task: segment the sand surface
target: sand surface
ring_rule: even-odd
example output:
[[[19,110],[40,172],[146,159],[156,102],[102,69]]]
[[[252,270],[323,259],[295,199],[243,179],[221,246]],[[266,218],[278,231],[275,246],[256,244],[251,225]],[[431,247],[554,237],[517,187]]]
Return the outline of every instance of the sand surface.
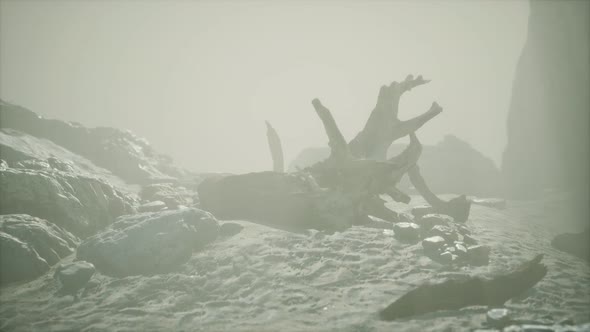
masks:
[[[569,317],[579,324],[590,320],[590,267],[587,262],[551,248],[550,242],[554,235],[565,231],[565,221],[559,220],[561,205],[560,200],[511,203],[505,211],[475,205],[467,224],[478,242],[492,247],[489,267],[452,267],[439,264],[423,256],[421,244],[409,245],[397,241],[390,230],[356,226],[342,233],[329,234],[313,231],[302,234],[290,233],[243,221],[235,221],[245,226],[241,233],[233,237],[219,240],[202,252],[196,253],[178,272],[148,277],[140,276],[117,279],[96,274],[79,299],[68,296],[56,297],[57,283],[52,279],[53,270],[46,275],[29,283],[4,287],[0,294],[0,330],[6,331],[331,331],[467,331],[483,326],[487,307],[475,307],[434,313],[394,322],[380,322],[376,313],[415,286],[427,281],[434,281],[458,275],[486,275],[504,271],[541,253],[545,254],[544,262],[548,267],[548,275],[531,290],[506,304],[518,318],[539,321],[558,321]],[[410,206],[391,204],[396,210],[408,210],[413,205],[424,204],[415,196]]]

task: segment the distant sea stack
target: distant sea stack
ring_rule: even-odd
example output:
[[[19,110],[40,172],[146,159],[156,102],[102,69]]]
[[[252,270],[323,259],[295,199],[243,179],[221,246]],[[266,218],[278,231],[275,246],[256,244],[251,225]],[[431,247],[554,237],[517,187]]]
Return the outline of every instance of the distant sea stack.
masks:
[[[578,220],[587,222],[590,218],[589,210],[590,200],[589,126],[590,120],[590,56],[589,52],[590,30],[590,1],[531,1],[527,38],[516,69],[508,120],[508,143],[503,156],[502,170],[507,196],[513,198],[532,198],[540,196],[546,189],[571,192],[577,200],[571,208]]]

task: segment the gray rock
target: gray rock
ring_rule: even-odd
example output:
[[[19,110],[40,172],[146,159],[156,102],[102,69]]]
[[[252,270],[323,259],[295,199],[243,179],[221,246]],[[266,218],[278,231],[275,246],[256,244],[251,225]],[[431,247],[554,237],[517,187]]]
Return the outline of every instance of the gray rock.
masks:
[[[424,206],[417,206],[413,208],[412,207],[411,213],[414,217],[418,219],[426,215],[431,214],[436,214],[435,210],[432,206],[426,205],[422,205]]]
[[[186,262],[194,251],[202,248],[207,244],[215,240],[218,235],[219,229],[217,221],[210,213],[201,210],[188,208],[179,210],[145,213],[121,217],[106,230],[85,240],[79,247],[77,251],[77,258],[88,261],[94,264],[98,270],[105,274],[114,276],[147,275],[170,272]]]
[[[219,235],[221,236],[228,237],[233,236],[241,232],[244,227],[241,225],[236,223],[226,222],[221,225],[219,231]]]
[[[3,285],[10,282],[23,281],[34,279],[47,272],[50,268],[46,261],[38,255],[36,251],[28,245],[11,235],[0,231],[0,284]]]
[[[84,237],[94,234],[114,221],[117,216],[133,212],[132,204],[133,199],[119,191],[109,184],[100,179],[78,175],[53,169],[49,170],[40,170],[7,168],[0,170],[0,210],[4,214],[28,214],[48,220],[80,237]]]
[[[153,202],[146,203],[138,207],[138,212],[155,212],[163,210],[167,208],[167,204],[162,201],[151,201]]]
[[[458,256],[463,257],[467,255],[467,249],[463,243],[459,242],[455,242],[455,252]]]
[[[16,238],[20,241],[26,244],[51,266],[56,264],[59,260],[73,253],[76,246],[78,245],[79,241],[74,235],[47,221],[27,215],[21,214],[16,214],[12,215],[0,215],[0,232],[8,234]]]
[[[447,225],[453,222],[453,218],[452,217],[440,214],[427,214],[419,218],[417,218],[416,222],[423,228],[427,230],[428,230],[437,225]]]
[[[481,245],[475,245],[477,246],[472,246],[467,249],[467,259],[470,264],[475,265],[487,265],[489,262],[489,256],[491,249],[489,246]]]
[[[68,264],[59,266],[55,272],[54,277],[61,285],[59,292],[63,294],[75,295],[78,291],[84,287],[95,273],[95,268],[93,264],[85,261],[78,261]]]
[[[495,308],[497,309],[492,309],[487,312],[486,317],[487,324],[492,327],[499,328],[503,328],[509,323],[511,319],[509,310],[504,308]]]
[[[402,222],[394,224],[393,228],[394,232],[394,236],[398,239],[402,241],[412,242],[418,240],[420,236],[420,226],[414,223],[406,222]]]
[[[442,225],[434,225],[431,230],[426,233],[430,236],[440,236],[442,237],[449,242],[453,242],[458,240],[459,238],[454,228],[448,226]]]
[[[434,236],[425,239],[422,241],[422,245],[424,249],[427,253],[430,253],[437,252],[443,249],[446,244],[446,240],[440,236]]]

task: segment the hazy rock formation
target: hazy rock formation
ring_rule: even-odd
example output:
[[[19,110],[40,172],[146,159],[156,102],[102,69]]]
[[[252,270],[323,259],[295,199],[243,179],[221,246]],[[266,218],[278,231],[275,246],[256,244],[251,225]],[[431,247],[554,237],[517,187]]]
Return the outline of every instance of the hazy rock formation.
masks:
[[[586,229],[585,231],[578,233],[571,233],[561,234],[557,236],[552,240],[551,245],[555,248],[562,251],[567,252],[573,255],[581,258],[590,262],[590,229]]]
[[[130,132],[107,127],[87,128],[81,125],[57,120],[44,119],[33,112],[19,106],[0,101],[0,109],[1,127],[14,129],[41,138],[47,139],[73,152],[90,160],[95,164],[108,170],[130,183],[138,183],[142,184],[174,180],[174,178],[183,175],[183,171],[173,166],[172,161],[169,157],[159,154],[151,147],[147,141],[136,136]]]
[[[10,165],[18,168],[45,169],[50,166],[61,170],[84,176],[97,177],[109,182],[114,185],[122,187],[124,183],[121,179],[115,176],[108,170],[97,166],[91,161],[47,139],[37,137],[14,129],[2,128],[0,131],[0,157]],[[43,164],[38,162],[43,160]],[[4,126],[1,122],[0,126]]]
[[[77,258],[93,263],[99,271],[105,274],[119,277],[133,275],[148,275],[169,272],[177,268],[188,260],[193,252],[200,249],[217,238],[219,227],[217,220],[209,213],[201,210],[187,209],[130,215],[121,217],[105,231],[87,239],[78,247]]]
[[[502,170],[508,195],[518,198],[538,197],[544,189],[557,189],[573,192],[575,201],[571,208],[573,215],[565,217],[575,219],[587,224],[590,219],[590,151],[589,147],[590,99],[590,1],[531,1],[527,40],[517,65],[508,120],[508,142],[503,158]]]
[[[46,219],[81,237],[89,236],[113,222],[117,216],[133,212],[132,199],[114,188],[108,183],[96,178],[87,177],[66,171],[54,169],[49,162],[35,161],[20,166],[29,167],[34,169],[10,168],[0,169],[0,210],[2,214],[14,214],[23,213]]]
[[[500,172],[491,159],[485,156],[464,141],[452,135],[447,135],[442,141],[435,145],[424,145],[419,163],[421,172],[433,192],[439,194],[447,193],[483,196],[495,196],[501,193],[501,177]],[[307,167],[328,157],[330,149],[324,148],[309,148],[304,150],[290,163],[289,170],[293,171]],[[387,153],[389,158],[398,154],[405,148],[403,144],[392,144]],[[398,188],[403,191],[407,191],[412,186],[408,178],[404,177],[399,183]]]

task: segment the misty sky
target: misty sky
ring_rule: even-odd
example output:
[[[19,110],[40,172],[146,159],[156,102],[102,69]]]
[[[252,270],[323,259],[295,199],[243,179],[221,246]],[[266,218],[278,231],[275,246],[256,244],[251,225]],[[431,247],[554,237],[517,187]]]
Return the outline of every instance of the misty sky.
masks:
[[[80,122],[88,126],[110,126],[129,129],[146,138],[160,151],[169,154],[181,165],[199,171],[245,172],[272,169],[272,163],[267,147],[264,120],[269,120],[281,135],[287,162],[305,147],[326,145],[327,139],[321,124],[311,105],[311,100],[317,96],[331,111],[348,141],[360,130],[375,104],[380,85],[404,79],[407,74],[421,74],[432,82],[405,95],[401,103],[400,118],[405,119],[426,111],[434,100],[444,107],[444,112],[418,131],[423,143],[437,143],[445,134],[453,134],[468,141],[498,164],[506,141],[506,121],[515,67],[526,36],[528,3],[523,1],[390,1],[384,2],[348,1],[245,1],[59,1],[0,1],[0,97],[48,117]]]

